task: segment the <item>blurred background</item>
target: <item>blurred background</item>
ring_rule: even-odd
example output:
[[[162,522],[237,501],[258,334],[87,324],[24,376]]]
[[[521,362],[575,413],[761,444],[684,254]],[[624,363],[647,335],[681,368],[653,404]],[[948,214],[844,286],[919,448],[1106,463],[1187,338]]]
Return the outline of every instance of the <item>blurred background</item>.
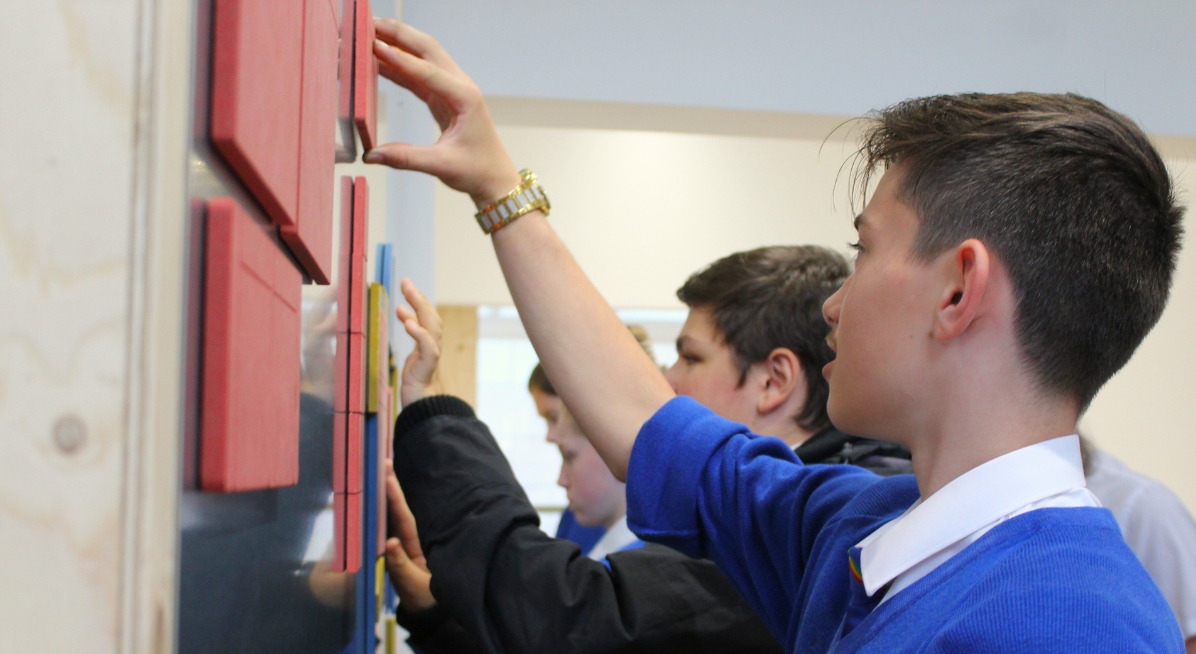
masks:
[[[1181,2],[828,2],[740,1],[486,2],[405,0],[400,9],[406,21],[436,37],[483,89],[515,165],[535,169],[553,200],[553,224],[615,309],[684,312],[673,294],[689,274],[729,252],[772,244],[816,243],[844,251],[853,233],[845,167],[856,147],[850,119],[908,98],[935,93],[1028,91],[1071,92],[1092,96],[1136,120],[1160,146],[1185,201],[1196,201],[1196,81],[1190,62],[1196,61],[1196,4]],[[535,355],[516,333],[492,341],[487,325],[514,310],[488,241],[477,236],[470,200],[421,175],[394,173],[405,181],[404,211],[389,213],[399,237],[399,273],[414,277],[443,305],[487,308],[478,316],[477,407],[504,445],[520,476],[541,506],[553,506],[554,457],[524,389]],[[1182,255],[1168,310],[1128,366],[1105,387],[1081,422],[1087,435],[1133,468],[1163,481],[1196,511],[1196,339],[1196,255],[1189,247]],[[392,137],[431,143],[437,128],[420,104],[392,85],[384,86],[401,118]],[[659,353],[671,346],[666,329],[652,333]]]

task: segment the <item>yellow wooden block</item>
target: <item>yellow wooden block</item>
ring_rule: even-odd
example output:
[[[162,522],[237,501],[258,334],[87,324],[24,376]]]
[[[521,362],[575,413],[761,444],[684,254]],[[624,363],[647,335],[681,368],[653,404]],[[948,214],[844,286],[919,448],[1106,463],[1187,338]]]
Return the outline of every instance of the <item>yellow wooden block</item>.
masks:
[[[378,412],[380,392],[389,383],[389,370],[387,369],[389,361],[389,300],[384,286],[375,282],[370,285],[367,320],[368,339],[367,356],[367,386],[366,409],[367,413],[374,413]]]
[[[385,642],[384,651],[388,654],[396,654],[397,642],[397,625],[396,618],[392,615],[387,615],[385,625]]]
[[[385,577],[386,573],[385,562],[385,557],[378,557],[376,562],[375,579],[376,611],[375,615],[380,619],[383,615],[383,599],[385,595]]]

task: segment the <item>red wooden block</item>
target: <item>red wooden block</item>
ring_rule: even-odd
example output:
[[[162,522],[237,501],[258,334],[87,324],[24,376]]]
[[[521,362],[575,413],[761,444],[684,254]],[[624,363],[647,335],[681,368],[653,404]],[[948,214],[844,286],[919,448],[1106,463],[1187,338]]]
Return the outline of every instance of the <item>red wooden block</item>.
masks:
[[[336,152],[337,72],[338,37],[336,15],[327,0],[305,0],[304,38],[300,130],[297,225],[282,227],[280,234],[310,277],[318,284],[330,284],[332,276],[332,211],[334,171]]]
[[[334,394],[333,410],[338,413],[364,413],[365,355],[364,334],[336,333],[336,355],[334,364],[336,368],[334,380],[336,387]]]
[[[332,489],[334,493],[346,493],[347,415],[342,413],[333,413],[333,454]]]
[[[347,516],[346,495],[342,493],[334,493],[333,497],[334,517],[334,539],[332,566],[333,572],[346,572],[346,554]]]
[[[348,377],[347,384],[348,388],[346,412],[364,414],[365,408],[365,348],[364,335],[350,333],[348,337]]]
[[[355,252],[350,255],[350,284],[348,302],[347,330],[352,333],[361,334],[365,332],[365,325],[368,312],[366,305],[366,300],[368,288],[364,281],[366,266],[364,258],[361,254]]]
[[[368,151],[377,145],[377,106],[378,64],[373,50],[376,37],[372,14],[369,0],[357,0],[355,14],[356,22],[354,50],[354,100],[353,104],[354,118],[364,151]]]
[[[368,260],[368,230],[369,208],[369,192],[367,178],[358,175],[354,182],[353,221],[352,244],[351,252],[362,255],[363,260]],[[364,276],[362,282],[364,287]]]
[[[214,9],[210,138],[214,146],[276,224],[291,225],[296,223],[299,174],[299,148],[304,19],[302,1],[216,0]]]
[[[355,194],[353,177],[343,176],[341,182],[340,235],[337,286],[338,306],[336,332],[349,332],[349,314],[351,279],[351,265],[350,254],[352,247],[353,202]]]
[[[236,201],[230,198],[212,198],[208,204],[206,231],[202,391],[201,395],[200,486],[203,490],[236,491],[288,486],[298,482],[301,277],[280,247],[269,237],[267,228],[254,221]]]
[[[347,415],[346,464],[346,493],[359,493],[363,491],[364,467],[365,460],[364,445],[364,416],[359,413],[351,413]]]
[[[346,573],[356,573],[361,567],[363,555],[363,497],[361,493],[346,494],[346,532],[345,545]]]
[[[353,76],[355,53],[354,44],[354,36],[356,29],[355,12],[356,0],[343,0],[340,21],[340,42],[338,76],[339,82],[339,100],[338,115],[340,120],[348,122],[353,120]]]
[[[375,374],[374,384],[376,384],[379,404],[378,412],[379,416],[390,416],[383,412],[381,405],[383,397],[390,394],[389,383],[389,329],[390,325],[389,304],[389,299],[384,289],[381,291],[382,303],[376,317],[376,324],[370,327],[378,334],[375,366],[374,370]]]
[[[349,340],[349,333],[338,332],[335,336],[334,379],[333,410],[340,415],[348,411],[348,404]]]

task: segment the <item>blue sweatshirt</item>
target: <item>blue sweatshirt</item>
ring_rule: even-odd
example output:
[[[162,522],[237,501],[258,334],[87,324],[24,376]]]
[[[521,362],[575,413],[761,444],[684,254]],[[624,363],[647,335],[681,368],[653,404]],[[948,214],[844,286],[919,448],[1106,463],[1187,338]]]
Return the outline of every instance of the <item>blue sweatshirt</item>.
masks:
[[[1184,645],[1175,618],[1159,591],[1125,543],[1111,514],[1103,508],[1038,509],[1004,521],[934,571],[878,606],[882,592],[869,599],[851,573],[848,551],[876,529],[902,514],[919,496],[912,475],[882,478],[859,468],[843,465],[803,465],[780,439],[753,436],[741,425],[722,419],[691,399],[680,397],[669,402],[643,426],[632,452],[627,479],[628,523],[643,540],[666,544],[692,556],[712,558],[790,652],[1171,652],[1182,654]]]

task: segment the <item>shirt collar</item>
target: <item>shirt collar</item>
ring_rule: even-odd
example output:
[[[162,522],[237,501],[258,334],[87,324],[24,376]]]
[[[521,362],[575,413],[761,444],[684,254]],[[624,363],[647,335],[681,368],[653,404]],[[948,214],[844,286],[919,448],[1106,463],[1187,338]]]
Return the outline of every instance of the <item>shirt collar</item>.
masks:
[[[1085,487],[1078,436],[1070,435],[1049,440],[1019,449],[984,463],[958,477],[929,497],[919,500],[902,515],[886,524],[861,541],[861,571],[866,592],[870,596],[900,575],[935,554],[1027,505],[1063,492]]]
[[[608,554],[622,549],[638,540],[634,533],[629,528],[625,514],[608,529],[585,556],[595,560],[600,560]]]

